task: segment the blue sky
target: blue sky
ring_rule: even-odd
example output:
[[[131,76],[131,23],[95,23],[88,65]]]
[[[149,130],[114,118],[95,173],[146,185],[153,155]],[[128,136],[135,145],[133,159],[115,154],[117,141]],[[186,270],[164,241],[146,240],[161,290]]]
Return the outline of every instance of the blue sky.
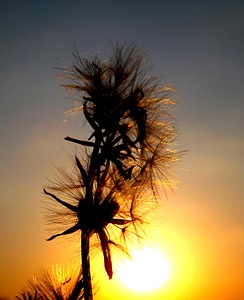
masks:
[[[234,272],[236,288],[230,289],[226,299],[244,299],[244,289],[240,282],[243,277],[244,232],[243,205],[243,160],[244,140],[243,136],[244,120],[243,81],[244,75],[244,3],[240,1],[97,1],[9,1],[0,3],[0,77],[1,81],[0,100],[0,178],[1,191],[0,200],[0,238],[1,242],[0,269],[0,297],[19,290],[22,283],[41,267],[64,258],[64,253],[46,258],[48,251],[58,251],[60,245],[51,245],[45,242],[47,235],[41,213],[41,189],[54,170],[54,167],[68,163],[66,152],[73,148],[62,139],[67,135],[76,135],[82,126],[78,119],[63,123],[63,112],[72,106],[72,100],[59,88],[58,72],[54,67],[65,67],[73,63],[71,52],[76,44],[80,52],[110,54],[111,43],[120,42],[134,43],[149,55],[153,68],[152,75],[163,76],[163,82],[172,84],[178,91],[172,96],[178,103],[176,114],[180,134],[179,148],[188,150],[178,171],[179,187],[173,194],[169,194],[165,215],[170,220],[167,226],[178,233],[189,245],[195,258],[206,247],[207,257],[206,264],[213,276],[203,278],[202,288],[214,286],[214,280],[220,276],[220,284],[226,284],[228,273]],[[200,298],[202,291],[200,287],[192,292],[196,299],[225,299],[217,288],[216,293]],[[226,265],[221,267],[221,260],[227,261]],[[200,277],[201,273],[198,268],[195,275]],[[222,276],[225,269],[226,277]]]

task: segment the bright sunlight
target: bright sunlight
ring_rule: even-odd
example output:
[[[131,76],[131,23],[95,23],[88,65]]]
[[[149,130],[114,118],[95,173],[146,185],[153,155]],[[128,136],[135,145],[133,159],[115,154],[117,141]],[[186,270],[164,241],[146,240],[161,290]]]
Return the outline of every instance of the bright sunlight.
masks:
[[[140,292],[151,291],[158,288],[166,282],[169,277],[170,272],[170,268],[169,263],[163,253],[155,248],[145,247],[144,248],[133,252],[131,255],[131,259],[127,259],[117,268],[118,276],[122,283],[131,289]]]

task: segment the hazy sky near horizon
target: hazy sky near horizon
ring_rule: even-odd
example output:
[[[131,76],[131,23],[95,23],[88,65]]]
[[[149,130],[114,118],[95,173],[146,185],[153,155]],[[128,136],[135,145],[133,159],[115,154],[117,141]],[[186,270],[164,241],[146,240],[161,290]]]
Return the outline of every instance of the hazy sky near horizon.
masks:
[[[178,189],[168,195],[162,215],[164,227],[182,240],[191,254],[193,269],[191,280],[180,293],[172,299],[211,300],[240,300],[244,298],[244,200],[243,166],[244,162],[244,97],[243,89],[244,67],[244,2],[236,0],[230,1],[219,0],[205,1],[126,1],[93,0],[47,1],[8,1],[0,2],[0,83],[0,154],[0,299],[12,299],[30,277],[42,267],[64,261],[71,246],[59,241],[50,243],[44,240],[49,236],[43,221],[41,198],[42,188],[58,166],[68,164],[67,153],[74,148],[62,139],[67,135],[76,136],[82,124],[79,118],[63,122],[63,112],[72,106],[72,102],[59,87],[60,81],[56,77],[59,72],[54,67],[63,67],[73,64],[72,53],[75,44],[81,53],[89,52],[92,56],[98,50],[103,57],[110,53],[112,42],[133,43],[149,55],[153,68],[152,75],[163,76],[163,82],[172,84],[178,91],[172,96],[178,103],[176,114],[180,134],[179,149],[189,150],[177,170],[180,183]],[[158,295],[160,300],[164,295],[163,288]],[[99,292],[94,299],[101,297]]]

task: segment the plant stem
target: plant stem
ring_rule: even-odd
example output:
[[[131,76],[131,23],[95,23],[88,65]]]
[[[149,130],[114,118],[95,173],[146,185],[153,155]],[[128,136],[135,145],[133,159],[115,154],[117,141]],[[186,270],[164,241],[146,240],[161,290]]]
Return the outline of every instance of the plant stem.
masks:
[[[91,300],[93,299],[92,290],[91,277],[90,270],[90,266],[89,247],[90,234],[89,230],[83,230],[81,235],[81,250],[82,270],[83,275],[84,291],[84,300]]]

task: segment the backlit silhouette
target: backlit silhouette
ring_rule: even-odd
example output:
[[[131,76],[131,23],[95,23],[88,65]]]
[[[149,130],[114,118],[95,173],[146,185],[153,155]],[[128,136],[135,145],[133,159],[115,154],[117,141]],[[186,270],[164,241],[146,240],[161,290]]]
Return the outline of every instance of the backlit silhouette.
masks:
[[[113,270],[111,252],[111,245],[126,251],[127,232],[135,234],[139,238],[143,224],[145,211],[154,206],[158,193],[158,188],[167,182],[168,175],[171,163],[176,160],[176,153],[172,148],[172,143],[177,136],[173,125],[174,119],[170,113],[175,103],[168,98],[173,89],[167,86],[160,86],[157,79],[149,76],[150,67],[145,54],[133,46],[117,45],[113,48],[112,56],[104,60],[97,56],[88,58],[79,55],[77,49],[74,53],[74,65],[64,70],[62,87],[78,99],[79,104],[74,111],[81,113],[92,131],[86,140],[75,137],[65,137],[66,140],[81,146],[81,154],[74,156],[74,171],[69,173],[61,169],[56,180],[44,189],[44,193],[48,196],[47,208],[51,200],[58,205],[50,210],[47,217],[54,234],[47,239],[50,241],[60,236],[67,235],[79,231],[81,244],[81,268],[82,276],[80,288],[84,290],[84,300],[91,300],[93,296],[90,265],[90,249],[93,239],[98,239],[104,260],[104,268],[110,280],[113,275]]]

